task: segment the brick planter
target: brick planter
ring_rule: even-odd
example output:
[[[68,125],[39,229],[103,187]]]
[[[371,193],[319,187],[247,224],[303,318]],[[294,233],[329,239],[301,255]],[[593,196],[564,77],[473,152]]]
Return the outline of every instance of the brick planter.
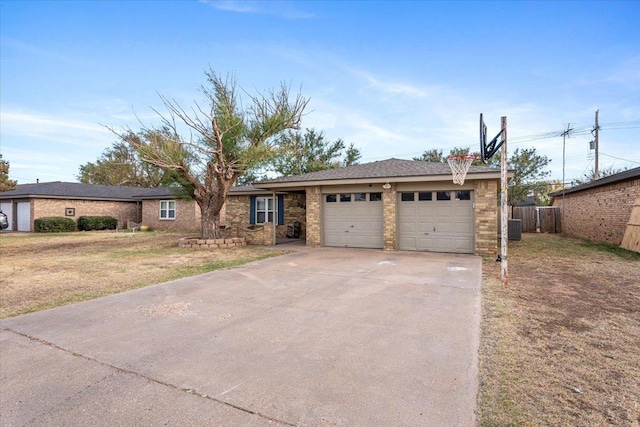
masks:
[[[233,237],[235,238],[215,239],[203,239],[191,237],[181,238],[179,242],[179,247],[183,248],[204,249],[230,248],[246,246],[247,244],[245,238]]]

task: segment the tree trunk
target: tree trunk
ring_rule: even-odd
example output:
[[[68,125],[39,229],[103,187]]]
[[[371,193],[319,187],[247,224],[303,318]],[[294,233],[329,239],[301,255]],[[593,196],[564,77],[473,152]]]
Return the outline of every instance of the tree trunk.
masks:
[[[201,205],[201,239],[218,239],[222,237],[222,234],[220,228],[220,208],[216,213],[212,208],[204,209]]]
[[[196,191],[195,197],[201,211],[201,239],[218,239],[222,237],[220,226],[220,214],[225,202],[228,191],[232,181],[225,178],[221,175],[216,176],[217,185],[213,186],[210,182],[207,187],[200,187],[199,191]]]

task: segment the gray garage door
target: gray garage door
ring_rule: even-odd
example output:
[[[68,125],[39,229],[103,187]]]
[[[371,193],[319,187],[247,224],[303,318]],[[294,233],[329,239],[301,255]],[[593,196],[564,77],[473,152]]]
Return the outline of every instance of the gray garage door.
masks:
[[[408,250],[463,253],[473,253],[474,247],[473,191],[430,191],[426,192],[406,192],[400,193],[398,202],[399,210],[398,220],[399,246],[400,250]]]
[[[13,230],[13,214],[12,203],[10,202],[0,202],[0,210],[6,214],[9,224],[9,228],[6,230],[10,231]]]
[[[337,193],[323,195],[324,215],[324,246],[330,246],[368,248],[383,248],[383,206],[381,193]]]
[[[17,231],[23,231],[30,232],[31,230],[30,202],[18,202],[17,205]]]

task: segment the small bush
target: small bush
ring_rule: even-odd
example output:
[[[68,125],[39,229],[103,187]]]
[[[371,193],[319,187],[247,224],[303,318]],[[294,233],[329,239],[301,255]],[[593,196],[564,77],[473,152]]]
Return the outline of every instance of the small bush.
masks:
[[[72,232],[76,230],[76,223],[72,219],[64,217],[42,217],[34,220],[34,228],[35,232],[47,233],[66,232]]]
[[[113,217],[109,216],[80,216],[78,219],[78,228],[80,231],[103,230],[115,230],[117,226],[117,219]]]

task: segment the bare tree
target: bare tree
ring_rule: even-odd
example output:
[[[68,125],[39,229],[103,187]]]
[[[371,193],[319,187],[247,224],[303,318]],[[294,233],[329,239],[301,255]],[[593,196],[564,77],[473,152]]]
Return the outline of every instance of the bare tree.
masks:
[[[290,88],[283,83],[278,90],[271,89],[265,94],[250,95],[244,92],[250,99],[250,108],[243,108],[239,95],[237,82],[233,74],[224,78],[210,69],[205,73],[208,83],[200,87],[208,105],[205,111],[197,102],[188,112],[174,100],[160,95],[168,113],[164,114],[157,112],[162,122],[161,127],[144,129],[150,131],[148,139],[130,138],[134,134],[129,130],[115,133],[135,147],[143,160],[167,171],[174,171],[181,186],[187,187],[201,210],[201,238],[220,238],[220,212],[230,188],[242,173],[265,159],[274,148],[274,136],[287,129],[300,129],[300,122],[308,101],[299,93],[290,101]],[[181,135],[179,126],[187,126],[190,133],[188,140]]]

